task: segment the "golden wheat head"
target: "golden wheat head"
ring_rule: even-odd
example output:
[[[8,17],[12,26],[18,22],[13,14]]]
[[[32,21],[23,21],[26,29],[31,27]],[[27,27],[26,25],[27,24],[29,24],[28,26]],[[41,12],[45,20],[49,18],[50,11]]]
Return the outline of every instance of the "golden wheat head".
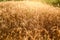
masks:
[[[59,8],[52,7],[54,6],[49,6],[49,5],[38,2],[26,1],[22,1],[18,2],[18,1],[13,2],[15,1],[12,1],[8,2],[0,2],[0,40],[54,40],[52,39],[56,40],[60,40],[60,15],[59,12],[60,14],[59,10],[60,10]]]

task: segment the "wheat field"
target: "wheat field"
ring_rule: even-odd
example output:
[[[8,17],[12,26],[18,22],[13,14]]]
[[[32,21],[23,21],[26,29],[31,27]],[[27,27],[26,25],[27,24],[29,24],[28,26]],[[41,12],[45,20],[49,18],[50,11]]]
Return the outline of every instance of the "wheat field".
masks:
[[[45,4],[39,2],[27,1],[18,1],[20,2],[16,1],[12,1],[8,2],[9,1],[5,2],[0,2],[0,40],[60,40],[60,8],[58,8]]]

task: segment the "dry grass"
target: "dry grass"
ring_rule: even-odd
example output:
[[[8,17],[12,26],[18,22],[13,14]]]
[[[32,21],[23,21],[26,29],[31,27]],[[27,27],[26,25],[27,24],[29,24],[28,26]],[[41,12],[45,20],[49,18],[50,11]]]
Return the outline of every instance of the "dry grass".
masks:
[[[58,8],[57,8],[50,6],[49,5],[36,2],[35,2],[21,1],[19,2],[0,2],[0,40],[60,40],[60,11],[59,13],[60,9]]]

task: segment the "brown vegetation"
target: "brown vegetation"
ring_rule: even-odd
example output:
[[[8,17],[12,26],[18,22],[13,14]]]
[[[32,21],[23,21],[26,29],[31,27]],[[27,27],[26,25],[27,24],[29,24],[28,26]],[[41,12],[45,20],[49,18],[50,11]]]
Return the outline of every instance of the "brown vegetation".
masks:
[[[46,5],[48,4],[44,4],[37,2],[32,2],[28,1],[30,2],[26,1],[15,2],[9,1],[11,2],[0,2],[0,40],[60,40],[60,11],[59,13],[60,9],[58,8],[56,8],[52,6]]]

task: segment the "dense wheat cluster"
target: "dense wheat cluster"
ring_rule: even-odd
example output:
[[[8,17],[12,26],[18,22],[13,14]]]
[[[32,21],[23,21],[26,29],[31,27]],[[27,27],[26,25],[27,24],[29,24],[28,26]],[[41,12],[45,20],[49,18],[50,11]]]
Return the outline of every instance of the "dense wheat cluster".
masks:
[[[15,2],[9,1],[11,2],[0,2],[0,40],[60,40],[60,16],[59,9],[60,11],[59,7],[58,9],[54,7],[50,6],[46,4],[43,4],[39,2],[31,2],[33,1],[29,2],[31,1],[25,1]]]

